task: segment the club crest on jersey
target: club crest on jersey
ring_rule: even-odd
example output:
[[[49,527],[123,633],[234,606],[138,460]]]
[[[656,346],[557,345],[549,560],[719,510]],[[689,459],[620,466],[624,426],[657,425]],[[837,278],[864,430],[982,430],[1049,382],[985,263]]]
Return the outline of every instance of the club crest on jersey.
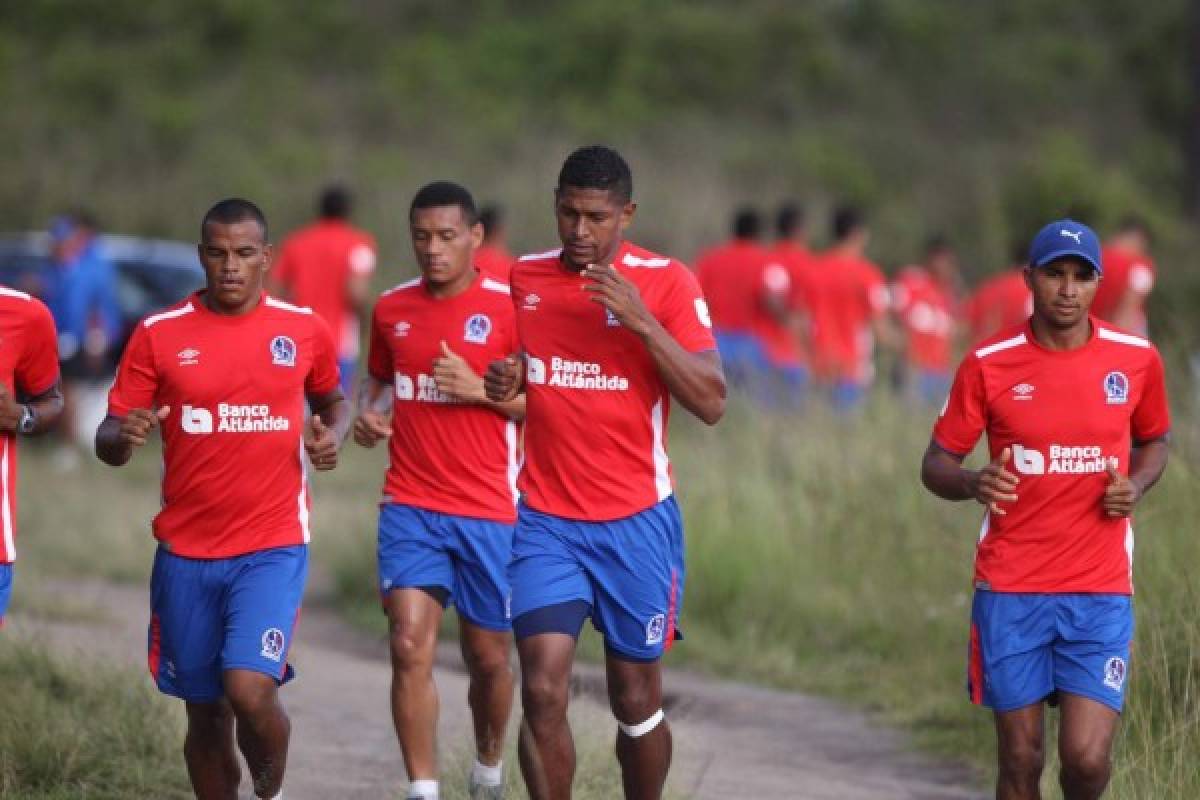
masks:
[[[1116,691],[1120,692],[1126,677],[1127,669],[1125,661],[1121,658],[1115,656],[1108,659],[1105,665],[1104,672],[1103,684],[1107,687]]]
[[[283,366],[294,367],[296,359],[296,346],[294,342],[290,337],[279,335],[272,339],[270,346],[270,350],[273,364]]]
[[[473,314],[466,322],[464,332],[464,341],[477,344],[486,344],[488,337],[492,330],[492,323],[489,317],[483,314]]]
[[[1126,404],[1128,400],[1129,382],[1127,376],[1123,373],[1119,371],[1112,371],[1107,374],[1104,379],[1103,386],[1108,404]]]
[[[665,616],[662,614],[656,614],[646,623],[646,645],[655,645],[663,642],[665,627]]]
[[[276,662],[280,661],[284,652],[285,642],[285,637],[281,630],[273,627],[266,630],[262,636],[262,643],[261,656]]]

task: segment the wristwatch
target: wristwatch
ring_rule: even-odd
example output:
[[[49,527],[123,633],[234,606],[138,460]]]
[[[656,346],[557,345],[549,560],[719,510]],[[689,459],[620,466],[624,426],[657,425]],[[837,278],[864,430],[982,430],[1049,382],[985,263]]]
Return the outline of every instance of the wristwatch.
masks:
[[[36,425],[36,416],[30,405],[22,405],[22,413],[17,425],[17,431],[22,434],[27,435],[32,433]]]

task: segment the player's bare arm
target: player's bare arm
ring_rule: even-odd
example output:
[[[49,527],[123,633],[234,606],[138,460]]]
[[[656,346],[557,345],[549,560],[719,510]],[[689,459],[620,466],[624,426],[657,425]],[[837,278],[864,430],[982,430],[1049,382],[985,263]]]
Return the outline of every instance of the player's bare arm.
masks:
[[[524,389],[525,380],[524,357],[520,354],[512,354],[504,359],[491,362],[484,376],[485,393],[489,400],[499,403],[513,401]]]
[[[170,406],[163,406],[157,409],[132,409],[123,418],[109,414],[98,427],[95,442],[95,451],[98,458],[111,466],[121,466],[129,461],[135,448],[146,445],[152,431],[160,426],[170,412]]]
[[[1011,456],[1011,448],[1005,447],[1000,454],[979,471],[968,469],[962,466],[963,457],[949,452],[931,441],[923,457],[921,471],[922,482],[932,493],[947,500],[958,501],[972,499],[988,507],[991,512],[1000,515],[1007,513],[999,504],[1016,502],[1018,477],[1004,467]]]
[[[1129,476],[1123,475],[1111,463],[1106,470],[1108,482],[1102,502],[1105,515],[1111,517],[1127,517],[1131,515],[1136,505],[1161,476],[1168,461],[1168,438],[1164,436],[1147,442],[1135,444],[1131,452]]]
[[[0,384],[0,431],[20,432],[24,435],[35,435],[46,432],[56,424],[63,410],[63,397],[61,389],[61,380],[57,380],[52,387],[38,395],[30,397],[25,403],[20,403],[4,385]]]
[[[442,355],[433,360],[433,377],[439,391],[449,395],[460,402],[484,405],[509,418],[522,419],[525,413],[525,396],[519,393],[510,400],[494,402],[488,398],[485,386],[484,377],[476,373],[465,358],[453,351],[446,342],[442,340],[441,345]]]
[[[314,468],[321,471],[331,470],[337,466],[338,452],[350,429],[351,423],[351,415],[349,405],[339,388],[321,395],[307,395],[312,413],[304,437],[305,447]]]
[[[390,384],[380,381],[372,376],[368,375],[363,378],[358,397],[358,409],[353,428],[354,441],[365,448],[372,448],[391,435],[392,431],[390,416],[392,412],[394,390]]]
[[[623,326],[643,340],[671,394],[691,413],[709,425],[715,424],[724,415],[726,387],[719,356],[714,352],[690,353],[682,347],[647,309],[636,286],[617,272],[611,265],[589,265],[583,272],[584,277],[593,280],[583,288],[592,294],[592,299],[609,310]]]

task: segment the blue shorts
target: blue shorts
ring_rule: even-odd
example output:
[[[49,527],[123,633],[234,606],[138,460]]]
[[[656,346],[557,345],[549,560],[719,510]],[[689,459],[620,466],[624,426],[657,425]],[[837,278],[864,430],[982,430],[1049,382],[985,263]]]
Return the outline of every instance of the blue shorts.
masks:
[[[269,549],[223,559],[194,559],[177,556],[160,546],[155,557],[151,583],[151,621],[148,633],[148,667],[161,692],[195,703],[215,702],[223,696],[222,673],[238,668],[268,674],[281,684],[294,676],[287,659],[299,613],[307,571],[307,545]]]
[[[972,701],[1003,713],[1037,703],[1058,691],[1089,698],[1120,712],[1123,706],[1130,649],[1134,628],[1132,598],[1124,594],[1044,594],[1006,593],[978,590],[974,596],[968,660],[968,691]]]
[[[509,609],[510,593],[507,569],[512,552],[513,526],[506,523],[429,511],[407,504],[381,504],[378,531],[378,567],[379,587],[382,595],[396,588],[437,587],[443,588],[463,619],[488,630],[505,631],[512,629]]]
[[[10,599],[12,587],[14,569],[12,563],[0,564],[0,625],[2,625]]]
[[[521,617],[544,608],[581,601],[587,605],[594,626],[604,637],[607,650],[620,657],[635,661],[657,661],[677,636],[676,625],[682,602],[685,576],[683,526],[676,499],[672,496],[644,511],[623,519],[601,522],[576,521],[543,513],[520,506],[509,574],[513,589],[512,611],[517,638],[549,630],[578,633],[553,627],[533,630],[523,625]]]
[[[339,357],[338,361],[339,375],[339,386],[349,402],[355,395],[355,382],[357,363],[357,358]]]

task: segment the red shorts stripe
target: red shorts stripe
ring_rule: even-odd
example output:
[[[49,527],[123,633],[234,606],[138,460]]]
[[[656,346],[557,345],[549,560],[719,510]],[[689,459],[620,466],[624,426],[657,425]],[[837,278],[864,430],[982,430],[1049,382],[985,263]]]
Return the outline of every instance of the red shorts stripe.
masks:
[[[148,668],[150,673],[153,678],[157,679],[160,664],[161,642],[161,626],[159,616],[153,613],[150,624],[150,631],[148,653]]]
[[[971,702],[979,705],[983,704],[983,662],[979,637],[978,626],[973,622],[971,626],[970,634],[968,672],[968,683]]]
[[[667,616],[667,627],[664,639],[664,653],[670,650],[675,639],[677,602],[677,571],[673,569],[671,575],[671,583]]]

